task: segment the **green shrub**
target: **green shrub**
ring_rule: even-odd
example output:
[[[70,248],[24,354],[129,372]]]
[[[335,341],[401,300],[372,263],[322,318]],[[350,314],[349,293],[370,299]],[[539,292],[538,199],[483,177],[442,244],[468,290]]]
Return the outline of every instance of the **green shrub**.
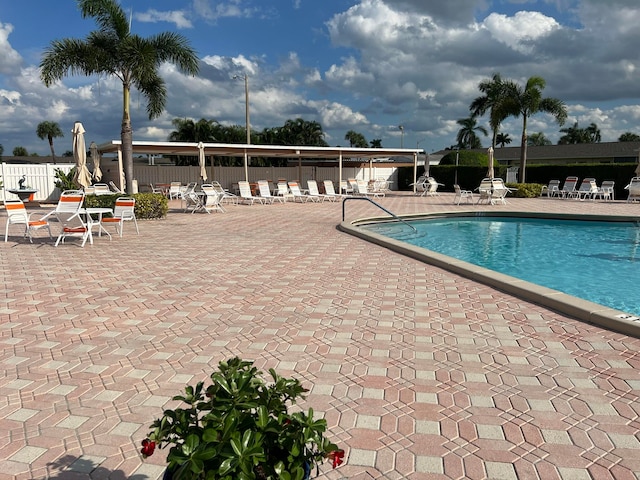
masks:
[[[515,197],[522,198],[532,198],[540,196],[543,185],[534,183],[527,183],[523,184],[519,183],[507,183],[506,186],[514,190],[511,194]]]
[[[62,170],[58,168],[54,169],[56,179],[54,184],[61,192],[67,190],[75,190],[81,187],[75,182],[74,178],[77,170],[74,166],[67,174]]]
[[[168,200],[164,195],[156,193],[139,193],[130,196],[136,199],[135,214],[137,219],[158,219],[166,217],[168,210]],[[87,195],[85,199],[85,207],[91,207],[114,208],[116,200],[124,194],[113,194],[111,195]]]

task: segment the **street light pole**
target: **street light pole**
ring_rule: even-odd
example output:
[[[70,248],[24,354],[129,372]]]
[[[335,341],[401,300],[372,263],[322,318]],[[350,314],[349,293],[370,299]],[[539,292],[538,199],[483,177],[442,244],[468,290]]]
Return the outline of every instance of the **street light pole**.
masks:
[[[456,165],[454,177],[454,184],[458,185],[458,173],[459,155],[459,147],[456,147]]]
[[[402,149],[403,147],[404,131],[404,127],[403,125],[399,125],[398,129],[399,128],[401,132],[401,144],[400,148]]]
[[[232,78],[237,79],[242,78],[244,79],[245,93],[245,113],[246,135],[246,144],[249,145],[251,144],[250,131],[250,120],[249,89],[248,77],[247,73],[242,75],[236,75]],[[245,150],[245,160],[244,164],[245,176],[245,181],[248,181],[248,164],[251,161]]]

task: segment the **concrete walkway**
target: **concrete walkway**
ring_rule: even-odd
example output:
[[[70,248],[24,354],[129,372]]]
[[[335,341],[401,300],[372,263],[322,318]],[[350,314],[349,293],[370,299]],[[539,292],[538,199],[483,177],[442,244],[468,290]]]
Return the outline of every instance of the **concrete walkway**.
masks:
[[[137,453],[151,423],[187,383],[205,380],[219,361],[235,355],[254,360],[260,369],[275,368],[283,375],[299,377],[311,392],[305,404],[326,415],[331,439],[347,450],[347,463],[333,471],[325,464],[326,479],[373,479],[640,479],[640,340],[588,325],[480,284],[402,256],[335,230],[341,219],[341,203],[229,206],[227,214],[183,214],[175,200],[167,220],[140,222],[140,235],[127,223],[124,238],[97,238],[82,249],[73,240],[56,248],[42,236],[32,244],[16,236],[0,246],[2,302],[0,310],[0,479],[160,479],[165,450],[144,461]],[[449,193],[430,199],[401,193],[379,201],[395,213],[475,209],[577,212],[640,215],[639,204],[512,198],[507,206],[455,206]],[[380,211],[362,201],[347,203],[347,219],[380,215]],[[1,213],[0,231],[4,231],[6,216]]]

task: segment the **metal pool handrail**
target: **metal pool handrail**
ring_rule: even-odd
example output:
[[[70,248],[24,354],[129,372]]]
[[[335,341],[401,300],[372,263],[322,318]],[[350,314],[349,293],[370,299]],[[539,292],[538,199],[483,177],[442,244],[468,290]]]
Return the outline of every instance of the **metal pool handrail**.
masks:
[[[417,230],[415,227],[393,213],[376,202],[367,197],[348,197],[343,200],[342,207],[342,221],[345,222],[345,205],[348,200],[364,200],[368,201],[382,210],[397,220],[403,223],[412,229],[417,234]]]

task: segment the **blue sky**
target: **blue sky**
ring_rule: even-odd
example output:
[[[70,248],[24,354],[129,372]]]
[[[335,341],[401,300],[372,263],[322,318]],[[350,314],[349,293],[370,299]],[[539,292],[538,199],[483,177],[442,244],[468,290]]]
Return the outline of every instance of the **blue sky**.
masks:
[[[251,123],[254,130],[282,125],[289,117],[321,122],[330,145],[345,145],[345,132],[355,129],[369,140],[380,138],[384,147],[419,147],[431,152],[454,144],[457,131],[456,120],[468,116],[470,102],[479,94],[478,83],[498,72],[504,77],[522,82],[536,74],[548,81],[544,94],[564,100],[569,109],[568,125],[597,123],[604,141],[614,141],[627,130],[640,134],[640,6],[636,0],[449,0],[445,1],[409,0],[122,0],[121,6],[132,15],[132,30],[142,36],[164,31],[176,31],[189,38],[203,64],[198,78],[184,77],[168,66],[161,68],[170,93],[164,115],[150,122],[146,117],[144,99],[132,93],[134,139],[163,141],[172,130],[171,119],[179,117],[214,119],[222,123],[244,125],[244,88],[233,75],[249,75]],[[57,154],[71,149],[71,129],[75,120],[82,120],[89,139],[99,143],[120,137],[121,87],[113,78],[68,77],[52,88],[44,88],[37,71],[43,50],[56,38],[83,37],[96,26],[91,19],[82,20],[74,0],[25,0],[0,3],[0,142],[9,155],[15,146],[25,146],[29,152],[48,156],[48,145],[34,134],[38,123],[47,120],[59,122],[66,136],[55,141]],[[542,131],[555,143],[560,136],[559,127],[546,115],[536,115],[529,121],[529,133]],[[518,144],[520,135],[521,119],[508,119],[501,128]],[[491,139],[482,137],[486,147]]]

